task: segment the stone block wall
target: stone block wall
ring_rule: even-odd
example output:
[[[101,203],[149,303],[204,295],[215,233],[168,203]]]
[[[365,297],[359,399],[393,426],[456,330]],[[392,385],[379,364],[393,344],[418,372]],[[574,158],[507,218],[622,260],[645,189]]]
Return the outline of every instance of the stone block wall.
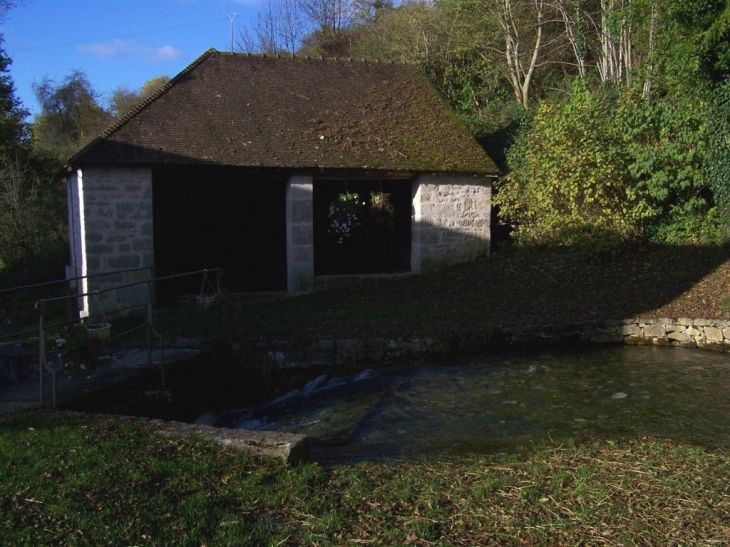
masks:
[[[283,340],[256,341],[241,357],[243,361],[262,369],[273,369],[350,366],[377,366],[405,360],[462,355],[477,355],[488,351],[514,348],[523,349],[563,346],[569,347],[579,344],[614,344],[670,346],[725,352],[730,352],[730,320],[682,319],[636,319],[589,321],[558,326],[551,325],[496,327],[487,331],[465,335],[453,335],[446,338],[428,337],[408,339],[400,338],[322,339],[303,345]]]
[[[314,292],[314,258],[313,197],[313,184],[311,176],[292,176],[287,186],[286,192],[287,286],[288,294],[292,296]]]
[[[152,169],[140,167],[86,167],[80,174],[80,194],[83,201],[85,255],[82,269],[86,275],[138,268],[150,268],[154,264],[152,193]],[[146,303],[147,299],[147,286],[142,284],[98,295],[101,307],[106,315],[115,310]],[[87,292],[99,291],[148,279],[150,275],[150,269],[91,278],[87,280]],[[93,298],[87,300],[85,312],[97,313]]]
[[[411,272],[418,274],[443,268],[458,263],[472,260],[489,255],[490,246],[491,191],[492,183],[490,178],[463,178],[447,175],[424,175],[418,177],[413,184],[413,216],[412,229]]]
[[[694,348],[724,352],[730,352],[730,321],[701,319],[679,318],[641,319],[632,318],[620,320],[588,321],[559,326],[537,326],[505,327],[490,333],[493,340],[499,340],[504,347],[521,347],[542,346],[578,343],[619,343],[629,345],[650,345]]]
[[[26,381],[32,379],[38,378],[39,374],[38,351],[25,351],[20,343],[6,343],[0,343],[0,387],[11,385]]]

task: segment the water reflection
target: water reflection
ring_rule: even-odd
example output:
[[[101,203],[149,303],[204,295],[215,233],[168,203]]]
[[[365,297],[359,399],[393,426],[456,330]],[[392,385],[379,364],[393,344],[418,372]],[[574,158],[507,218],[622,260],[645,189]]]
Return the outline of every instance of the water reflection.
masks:
[[[312,458],[324,461],[347,461],[377,458],[405,458],[428,454],[446,454],[514,452],[534,441],[586,435],[627,436],[657,436],[710,446],[730,446],[730,356],[703,351],[648,347],[610,347],[546,353],[503,353],[439,363],[429,362],[364,373],[352,379],[321,377],[304,388],[257,408],[238,410],[207,419],[223,426],[305,433],[312,438]]]

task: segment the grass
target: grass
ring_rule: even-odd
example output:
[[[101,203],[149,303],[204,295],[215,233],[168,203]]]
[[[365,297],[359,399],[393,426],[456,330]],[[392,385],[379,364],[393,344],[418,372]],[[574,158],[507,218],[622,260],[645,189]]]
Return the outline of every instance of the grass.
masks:
[[[682,317],[716,319],[730,319],[727,300],[730,296],[730,249],[719,247],[646,247],[603,256],[580,256],[570,252],[548,251],[510,252],[425,275],[382,282],[363,288],[310,295],[277,302],[246,304],[229,311],[235,318],[232,322],[240,338],[264,338],[299,339],[389,337],[435,337],[442,338],[479,336],[495,326],[548,324],[562,325],[578,321],[605,319]]]
[[[159,437],[152,427],[115,418],[33,411],[0,417],[0,545],[306,545],[310,546],[355,545],[475,546],[484,545],[730,545],[730,449],[706,449],[659,439],[593,439],[584,442],[540,445],[521,456],[437,458],[413,462],[383,462],[331,467],[309,463],[295,468],[230,451],[198,439]],[[540,252],[508,254],[432,274],[361,289],[259,304],[223,305],[187,326],[195,332],[232,326],[235,337],[301,339],[380,336],[472,336],[494,326],[545,323],[558,324],[589,319],[632,317],[686,317],[727,319],[730,267],[727,249],[694,248],[648,249],[607,257],[583,258],[568,254]]]
[[[730,450],[708,450],[655,439],[616,440],[594,439],[581,445],[549,444],[532,448],[527,456],[470,457],[327,467],[309,463],[290,469],[280,463],[230,451],[197,439],[156,436],[153,427],[118,419],[46,412],[32,412],[0,417],[0,544],[5,545],[424,545],[722,545],[730,541]]]

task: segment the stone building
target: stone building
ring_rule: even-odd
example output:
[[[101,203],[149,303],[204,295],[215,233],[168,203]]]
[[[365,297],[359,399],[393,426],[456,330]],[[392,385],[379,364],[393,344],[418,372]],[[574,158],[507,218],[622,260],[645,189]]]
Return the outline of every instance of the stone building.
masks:
[[[209,50],[69,160],[66,176],[68,194],[71,272],[79,276],[154,265],[155,277],[208,268],[224,269],[223,285],[231,292],[284,291],[291,295],[307,293],[348,280],[374,275],[416,274],[489,255],[491,191],[496,166],[416,67],[398,63],[235,54]],[[83,289],[96,290],[137,280],[149,272],[130,272],[116,276],[89,279]],[[165,290],[195,294],[199,288],[182,279]],[[117,294],[117,306],[141,299],[137,290]]]

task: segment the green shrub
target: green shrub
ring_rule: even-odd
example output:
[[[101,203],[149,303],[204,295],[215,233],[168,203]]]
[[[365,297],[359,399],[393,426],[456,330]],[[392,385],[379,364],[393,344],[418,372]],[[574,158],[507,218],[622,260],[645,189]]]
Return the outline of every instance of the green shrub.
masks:
[[[511,171],[498,186],[495,201],[503,217],[515,225],[514,239],[520,245],[544,245],[599,249],[651,238],[661,242],[696,240],[698,223],[702,220],[701,233],[715,234],[714,218],[701,220],[713,207],[701,169],[706,155],[707,104],[698,97],[676,96],[646,99],[634,90],[593,92],[580,80],[574,84],[571,99],[561,103],[542,102],[532,124],[526,124],[519,138],[508,154]]]

